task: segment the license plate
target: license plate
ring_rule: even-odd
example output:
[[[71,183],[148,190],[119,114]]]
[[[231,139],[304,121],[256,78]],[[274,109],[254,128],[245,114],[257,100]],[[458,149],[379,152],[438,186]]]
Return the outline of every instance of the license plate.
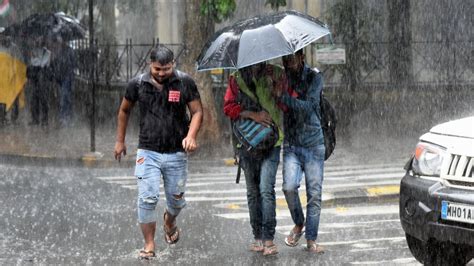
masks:
[[[446,201],[442,201],[441,218],[445,220],[448,220],[461,222],[474,224],[474,206],[456,203]]]

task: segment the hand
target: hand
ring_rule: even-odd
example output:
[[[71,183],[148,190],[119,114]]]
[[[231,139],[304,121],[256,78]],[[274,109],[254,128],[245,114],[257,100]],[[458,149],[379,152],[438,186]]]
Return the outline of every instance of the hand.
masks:
[[[273,125],[273,121],[271,117],[268,112],[264,111],[259,111],[261,112],[254,112],[250,118],[255,121],[267,127],[269,127]]]
[[[188,136],[187,137],[183,139],[182,144],[183,149],[184,147],[185,152],[192,152],[196,150],[197,146],[196,139]]]
[[[115,143],[114,154],[115,159],[119,161],[120,162],[122,155],[122,153],[124,157],[126,154],[126,147],[124,143],[122,142],[118,142],[118,141]]]

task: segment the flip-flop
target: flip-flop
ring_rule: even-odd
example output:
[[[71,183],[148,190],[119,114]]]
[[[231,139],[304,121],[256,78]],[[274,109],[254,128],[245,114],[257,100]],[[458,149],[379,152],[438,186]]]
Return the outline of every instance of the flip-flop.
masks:
[[[299,233],[295,233],[292,229],[287,237],[285,237],[285,244],[288,246],[292,247],[296,247],[298,244],[298,242],[304,233],[304,230],[303,230]],[[291,241],[288,239],[290,238],[294,239]]]
[[[140,250],[139,255],[139,259],[147,259],[147,260],[152,258],[156,256],[155,252],[153,251]]]
[[[268,256],[277,255],[279,253],[276,245],[274,244],[273,244],[269,246],[265,246],[263,252],[263,256]]]
[[[262,252],[264,251],[264,247],[262,242],[261,240],[257,240],[251,244],[249,249],[251,250],[249,251],[258,252]]]
[[[325,251],[323,247],[319,245],[315,244],[317,243],[313,243],[309,245],[308,244],[306,248],[305,249],[306,251],[317,254],[323,254]]]
[[[168,244],[174,244],[178,242],[180,237],[180,232],[177,226],[176,225],[172,228],[171,229],[167,229],[165,224],[166,216],[167,212],[165,211],[163,218],[164,222],[163,228],[165,241]],[[172,240],[173,236],[175,236],[175,240]]]
[[[177,226],[173,227],[172,229],[168,230],[164,224],[163,228],[165,236],[165,242],[168,244],[174,244],[178,242],[180,237],[180,232]],[[172,240],[172,239],[175,235],[175,240]]]

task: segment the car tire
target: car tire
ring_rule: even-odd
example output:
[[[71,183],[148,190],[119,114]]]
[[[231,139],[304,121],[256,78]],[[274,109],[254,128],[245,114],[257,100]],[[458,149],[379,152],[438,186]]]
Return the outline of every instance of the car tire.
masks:
[[[469,246],[460,245],[448,242],[438,242],[434,240],[428,243],[427,247],[427,251],[425,260],[425,265],[466,265],[471,259],[471,254]]]
[[[417,261],[418,261],[423,264],[424,264],[426,257],[427,257],[428,247],[427,243],[412,236],[408,234],[405,234],[407,243],[410,251]]]

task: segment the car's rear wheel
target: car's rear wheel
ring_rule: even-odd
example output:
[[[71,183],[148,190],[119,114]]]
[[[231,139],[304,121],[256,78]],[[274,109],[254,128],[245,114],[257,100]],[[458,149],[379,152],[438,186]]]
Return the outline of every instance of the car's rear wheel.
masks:
[[[410,250],[410,251],[417,261],[421,262],[419,263],[424,263],[428,252],[427,243],[420,240],[408,234],[405,234],[407,243]]]

